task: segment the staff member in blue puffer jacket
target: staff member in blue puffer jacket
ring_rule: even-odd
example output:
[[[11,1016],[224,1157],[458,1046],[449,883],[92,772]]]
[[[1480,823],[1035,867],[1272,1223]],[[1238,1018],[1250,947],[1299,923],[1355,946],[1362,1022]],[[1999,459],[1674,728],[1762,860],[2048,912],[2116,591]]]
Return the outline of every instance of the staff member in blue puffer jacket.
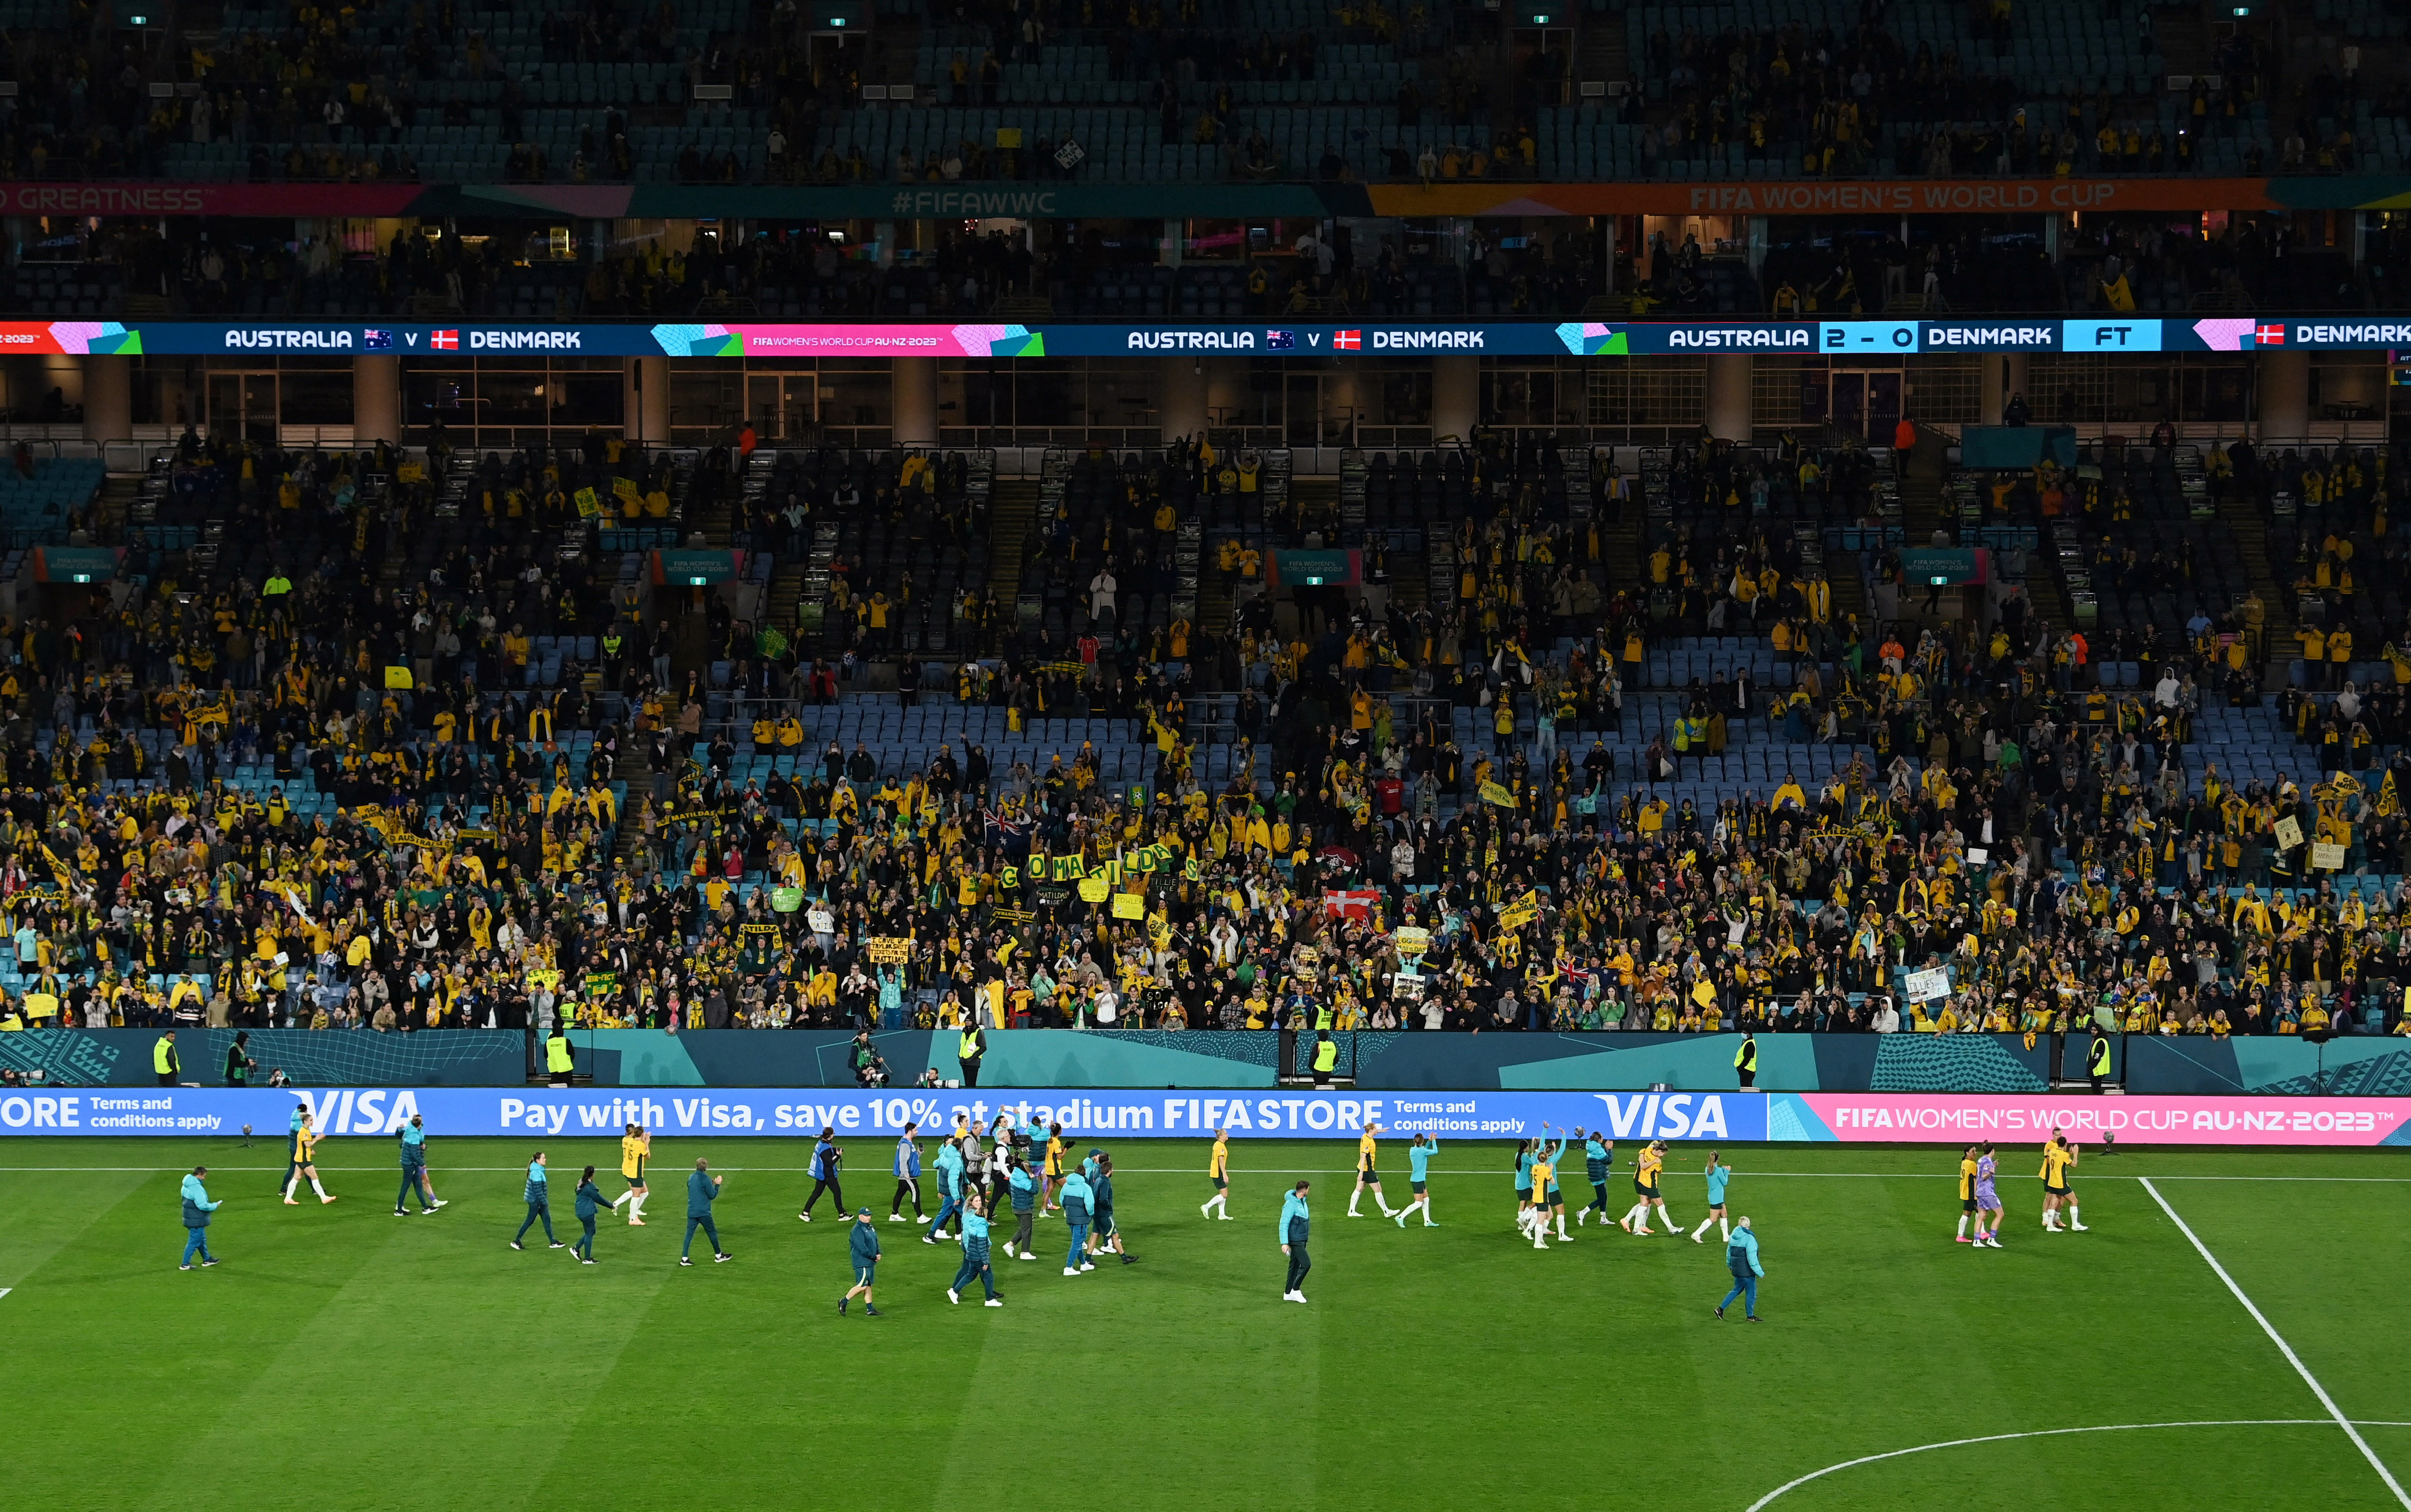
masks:
[[[959,1292],[976,1277],[986,1290],[986,1306],[1000,1307],[1004,1304],[995,1287],[989,1256],[989,1226],[982,1198],[975,1193],[968,1197],[961,1211],[960,1228],[963,1261],[947,1292],[950,1303],[959,1304]]]
[[[1093,1194],[1086,1177],[1076,1168],[1063,1178],[1058,1195],[1070,1232],[1070,1243],[1063,1274],[1075,1275],[1084,1270],[1094,1270],[1093,1263],[1086,1259],[1086,1247],[1091,1221]]]
[[[1734,1279],[1734,1285],[1716,1309],[1716,1316],[1720,1319],[1732,1301],[1746,1296],[1746,1320],[1754,1323],[1761,1321],[1755,1311],[1758,1282],[1765,1273],[1760,1259],[1759,1245],[1750,1219],[1746,1216],[1739,1219],[1729,1242],[1728,1267]]]
[[[183,1225],[188,1234],[179,1270],[187,1271],[195,1268],[194,1258],[197,1254],[204,1268],[219,1263],[218,1258],[210,1254],[206,1242],[206,1229],[211,1221],[211,1215],[223,1202],[210,1199],[204,1184],[208,1168],[197,1165],[181,1183]]]

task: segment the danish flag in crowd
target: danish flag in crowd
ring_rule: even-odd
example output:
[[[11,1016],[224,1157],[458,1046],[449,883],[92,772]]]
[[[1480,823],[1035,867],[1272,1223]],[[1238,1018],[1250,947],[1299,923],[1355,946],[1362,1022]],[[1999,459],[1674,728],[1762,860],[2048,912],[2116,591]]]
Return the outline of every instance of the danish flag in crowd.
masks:
[[[1335,350],[1359,351],[1362,346],[1362,336],[1361,329],[1343,329],[1335,333],[1334,340]]]
[[[457,350],[460,345],[460,332],[455,328],[434,330],[430,337],[430,347],[435,350]]]
[[[2256,325],[2254,331],[2255,344],[2261,346],[2281,346],[2285,344],[2285,326],[2281,323],[2264,323]]]

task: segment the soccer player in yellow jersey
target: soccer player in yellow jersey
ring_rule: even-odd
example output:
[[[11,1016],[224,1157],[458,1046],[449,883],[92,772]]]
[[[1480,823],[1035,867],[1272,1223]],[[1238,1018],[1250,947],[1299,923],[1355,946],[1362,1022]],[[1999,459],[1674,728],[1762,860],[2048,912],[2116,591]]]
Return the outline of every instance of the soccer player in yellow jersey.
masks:
[[[1045,1185],[1044,1194],[1045,1212],[1060,1212],[1060,1206],[1057,1200],[1064,1182],[1063,1158],[1069,1148],[1062,1137],[1059,1123],[1049,1123],[1048,1137],[1045,1151],[1043,1173]]]
[[[1219,1216],[1221,1221],[1229,1221],[1230,1216],[1227,1212],[1228,1161],[1227,1129],[1218,1129],[1209,1163],[1209,1176],[1214,1187],[1214,1195],[1201,1206],[1201,1215]],[[1221,1209],[1218,1215],[1213,1210]]]
[[[650,1135],[642,1126],[630,1122],[621,1142],[622,1155],[621,1173],[629,1184],[629,1189],[612,1202],[615,1211],[623,1201],[629,1205],[629,1226],[644,1226],[640,1212],[650,1195],[644,1170],[650,1153]]]
[[[1526,1212],[1530,1220],[1527,1230],[1532,1237],[1534,1249],[1549,1248],[1545,1239],[1548,1213],[1546,1191],[1554,1180],[1555,1161],[1548,1146],[1543,1142],[1537,1146],[1531,1171],[1532,1185],[1532,1204]]]
[[[1394,1217],[1395,1213],[1387,1206],[1378,1173],[1376,1139],[1383,1131],[1380,1125],[1367,1124],[1360,1135],[1355,1185],[1352,1192],[1348,1217],[1359,1217],[1358,1205],[1363,1191],[1367,1188],[1373,1191],[1382,1217]]]
[[[315,1133],[311,1114],[304,1112],[294,1137],[293,1174],[287,1179],[283,1199],[287,1205],[299,1205],[295,1193],[300,1181],[306,1178],[323,1204],[334,1202],[337,1198],[327,1193],[314,1168],[314,1147],[320,1137]]]
[[[1666,1233],[1680,1234],[1680,1227],[1664,1205],[1659,1188],[1659,1180],[1666,1155],[1666,1143],[1662,1140],[1652,1141],[1639,1156],[1634,1179],[1637,1200],[1635,1206],[1619,1223],[1619,1227],[1637,1236],[1649,1236],[1653,1231],[1649,1227],[1650,1214],[1654,1209],[1664,1224]]]
[[[1980,1222],[1976,1219],[1977,1208],[1975,1186],[1978,1174],[1977,1145],[1969,1144],[1964,1148],[1959,1167],[1959,1196],[1962,1205],[1955,1243],[1980,1243]],[[1971,1221],[1979,1221],[1979,1237],[1974,1242],[1970,1240],[1968,1230]]]
[[[2079,1148],[2066,1139],[2064,1132],[2055,1130],[2051,1142],[2044,1147],[2041,1174],[2045,1188],[2045,1201],[2042,1218],[2044,1228],[2050,1231],[2062,1231],[2055,1220],[2057,1213],[2063,1210],[2068,1214],[2069,1230],[2087,1231],[2080,1220],[2077,1200],[2072,1191],[2072,1171],[2079,1160]]]

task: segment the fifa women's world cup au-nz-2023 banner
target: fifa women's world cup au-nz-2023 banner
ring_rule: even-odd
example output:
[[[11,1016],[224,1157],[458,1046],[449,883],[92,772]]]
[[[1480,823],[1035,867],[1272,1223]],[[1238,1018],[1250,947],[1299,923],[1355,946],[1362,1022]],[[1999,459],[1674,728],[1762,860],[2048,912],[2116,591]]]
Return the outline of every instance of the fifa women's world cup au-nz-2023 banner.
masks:
[[[1395,1137],[1508,1140],[1583,1127],[1620,1140],[1814,1142],[2039,1141],[2059,1129],[2086,1143],[2111,1134],[2129,1145],[2365,1146],[2411,1144],[2411,1098],[2273,1097],[2093,1097],[1897,1094],[1468,1092],[1163,1092],[922,1088],[903,1090],[419,1088],[240,1089],[177,1087],[13,1091],[0,1096],[0,1134],[24,1136],[225,1136],[283,1134],[296,1106],[310,1110],[318,1131],[329,1136],[389,1136],[416,1115],[435,1136],[613,1137],[631,1121],[665,1136],[787,1137],[884,1135],[950,1127],[958,1116],[986,1127],[1002,1112],[1020,1124],[1054,1124],[1074,1138],[1202,1138],[1219,1129],[1254,1139],[1353,1139],[1370,1124]]]

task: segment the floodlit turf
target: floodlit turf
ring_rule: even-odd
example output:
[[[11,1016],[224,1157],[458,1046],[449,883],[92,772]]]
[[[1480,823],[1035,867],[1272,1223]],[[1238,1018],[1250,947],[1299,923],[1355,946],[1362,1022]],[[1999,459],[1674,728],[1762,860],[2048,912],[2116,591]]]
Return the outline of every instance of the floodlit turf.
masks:
[[[335,1206],[275,1201],[282,1141],[9,1140],[0,1156],[0,1329],[8,1372],[7,1502],[26,1508],[777,1508],[1283,1507],[1750,1508],[1788,1483],[1845,1461],[1947,1441],[2073,1428],[2210,1423],[1965,1444],[1837,1470],[1765,1504],[1787,1512],[1847,1508],[2387,1508],[2404,1505],[2137,1178],[2147,1174],[2351,1419],[2411,1425],[2402,1271],[2411,1251],[2411,1170],[2396,1153],[2088,1155],[2080,1181],[2087,1235],[2042,1234],[2033,1151],[2005,1151],[2006,1251],[1953,1244],[1955,1151],[1734,1148],[1732,1199],[1764,1240],[1763,1327],[1709,1316],[1727,1283],[1719,1247],[1587,1229],[1545,1254],[1514,1238],[1503,1146],[1449,1145],[1436,1163],[1437,1230],[1347,1217],[1349,1145],[1235,1142],[1234,1222],[1202,1221],[1204,1146],[1183,1141],[1117,1145],[1118,1207],[1137,1265],[1061,1276],[1062,1223],[1040,1224],[1044,1263],[1003,1262],[1003,1310],[945,1302],[958,1251],[882,1220],[881,1320],[834,1314],[848,1269],[842,1223],[797,1223],[805,1144],[663,1138],[649,1227],[605,1221],[595,1268],[539,1247],[511,1252],[525,1141],[444,1140],[433,1142],[442,1214],[390,1217],[398,1168],[383,1141],[333,1141],[326,1165]],[[678,1270],[684,1171],[700,1154],[728,1175],[719,1217],[735,1262]],[[1310,1305],[1280,1303],[1279,1195],[1302,1169],[1316,1182]],[[197,1160],[213,1167],[215,1271],[179,1273],[178,1175]],[[552,1142],[558,1227],[574,1234],[567,1194],[589,1159],[616,1196],[616,1144]],[[885,1147],[856,1140],[847,1194],[886,1214]],[[1699,1149],[1677,1149],[1666,1193],[1687,1225],[1703,1215]],[[2411,1426],[2361,1432],[2397,1477],[2411,1477]],[[1403,1147],[1384,1146],[1391,1201],[1405,1200]],[[1629,1149],[1610,1196],[1629,1206]]]

